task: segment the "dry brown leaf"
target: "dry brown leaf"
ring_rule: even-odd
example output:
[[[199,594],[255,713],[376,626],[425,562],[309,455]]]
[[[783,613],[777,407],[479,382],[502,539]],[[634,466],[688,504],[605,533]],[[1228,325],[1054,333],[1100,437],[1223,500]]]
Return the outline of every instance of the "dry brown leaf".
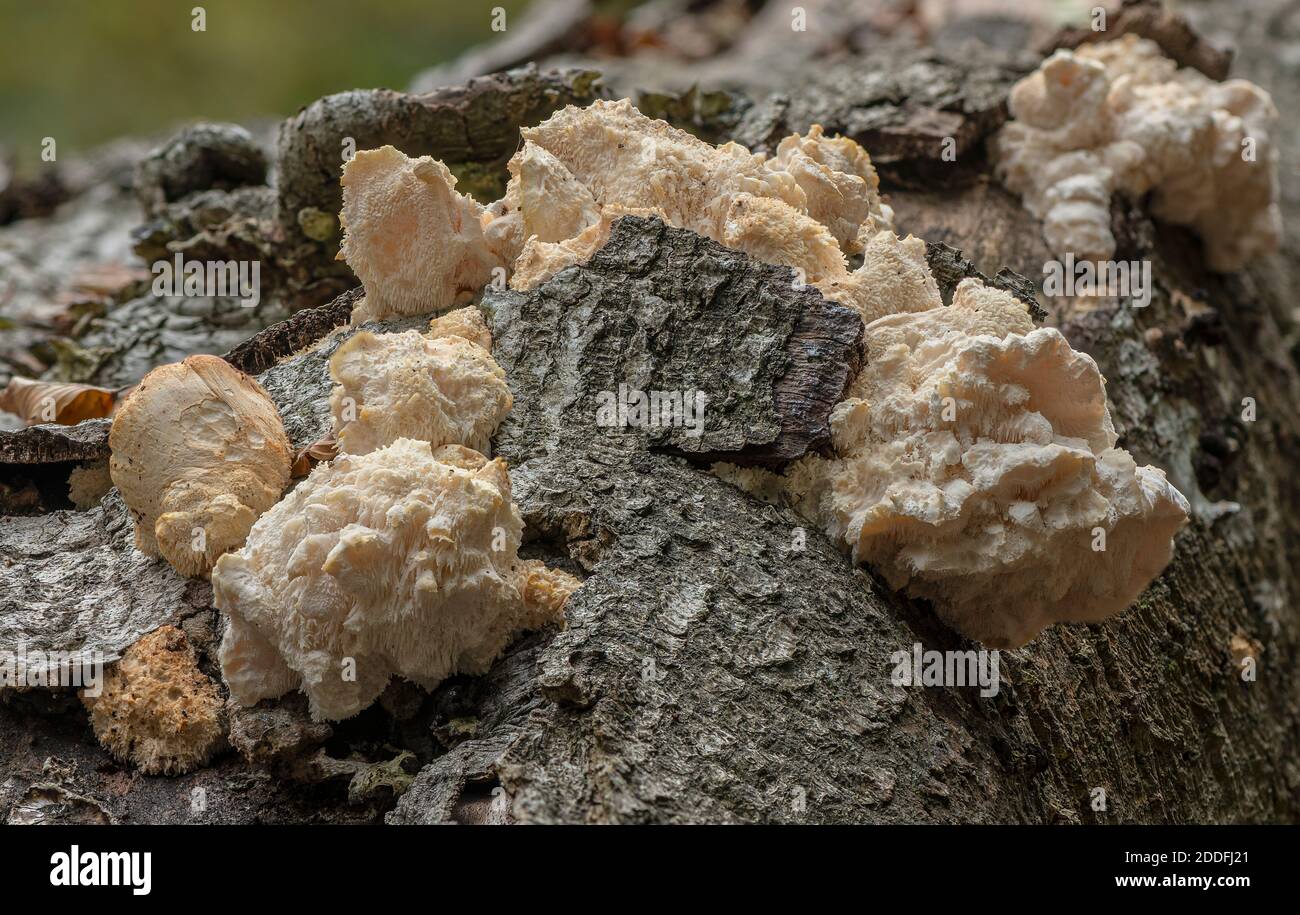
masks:
[[[116,398],[113,390],[85,384],[41,381],[15,376],[0,394],[0,409],[18,415],[26,424],[51,423],[73,425],[87,419],[111,416]]]
[[[292,465],[291,474],[292,478],[299,478],[307,476],[317,463],[331,460],[337,456],[337,443],[334,433],[331,431],[298,452]]]

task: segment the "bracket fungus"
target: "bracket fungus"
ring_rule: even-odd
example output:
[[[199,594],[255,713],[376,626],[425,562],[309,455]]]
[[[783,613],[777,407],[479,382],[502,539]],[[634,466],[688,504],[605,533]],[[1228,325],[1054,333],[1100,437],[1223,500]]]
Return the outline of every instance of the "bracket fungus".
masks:
[[[372,704],[395,674],[430,688],[452,674],[484,672],[516,633],[562,619],[564,599],[580,584],[566,574],[517,559],[523,524],[511,498],[506,464],[455,444],[434,450],[427,442],[401,439],[366,455],[344,455],[318,466],[292,493],[258,520],[242,549],[222,557],[213,573],[214,601],[230,620],[220,651],[221,668],[233,699],[245,707],[299,687],[307,696],[315,720],[348,718]]]
[[[444,164],[427,156],[411,159],[390,145],[377,149],[360,151],[342,168],[343,206],[340,220],[346,230],[340,253],[365,286],[367,296],[354,310],[353,323],[441,310],[479,291],[491,278],[493,266],[499,266],[485,242],[482,225],[484,208],[471,198],[456,192],[456,179]]]
[[[106,672],[99,696],[82,695],[97,739],[117,759],[134,763],[146,774],[183,774],[207,763],[224,739],[223,712],[224,704],[215,683],[199,670],[192,650],[183,632],[174,626],[163,626],[144,636],[129,647],[119,662]]]
[[[1203,239],[1209,266],[1220,273],[1237,270],[1254,257],[1276,250],[1281,236],[1275,137],[1278,114],[1268,93],[1248,81],[1237,79],[1219,83],[1190,68],[1179,69],[1154,42],[1131,35],[1055,53],[1012,89],[1009,102],[1012,118],[992,142],[1000,176],[1011,190],[1023,196],[1026,207],[1041,220],[1047,245],[1061,257],[1069,251],[1084,259],[1109,260],[1116,251],[1111,229],[1110,199],[1118,191],[1136,198],[1151,192],[1152,214],[1169,222],[1192,227]]]
[[[718,147],[642,114],[626,100],[563,109],[523,134],[504,197],[485,209],[455,193],[448,175],[388,148],[364,159],[366,207],[345,192],[345,219],[350,201],[371,215],[347,255],[383,249],[397,264],[366,254],[357,270],[394,271],[402,282],[374,275],[379,314],[393,306],[431,310],[450,300],[452,289],[424,300],[391,289],[428,286],[406,262],[419,261],[454,279],[457,294],[486,279],[490,264],[510,266],[510,287],[526,292],[568,266],[586,262],[609,239],[614,220],[627,215],[653,216],[774,265],[789,267],[826,298],[855,309],[864,322],[870,360],[832,416],[834,457],[807,456],[782,477],[735,471],[739,484],[761,484],[768,499],[780,491],[895,587],[934,601],[938,613],[964,634],[995,646],[1021,645],[1053,621],[1103,619],[1124,609],[1166,565],[1188,504],[1157,468],[1139,467],[1116,443],[1098,367],[1053,329],[1035,329],[1025,303],[1002,291],[966,280],[945,309],[921,239],[896,236],[869,155],[851,139],[825,137],[820,126],[782,140],[771,158],[730,143]],[[1192,128],[1221,134],[1204,141],[1222,145],[1252,129],[1267,141],[1268,99],[1250,88],[1183,74],[1145,45],[1127,41],[1059,57],[1020,87],[1013,105],[1026,122],[1009,124],[1002,136],[1003,168],[1014,188],[1034,180],[1050,238],[1097,253],[1109,246],[1109,193],[1157,188],[1161,208],[1173,219],[1177,194],[1166,162],[1141,158],[1142,111],[1172,99],[1172,115],[1154,121],[1172,137]],[[365,402],[369,411],[342,450],[373,451],[404,435],[483,448],[508,405],[495,364],[453,330],[448,346],[413,331],[382,337],[360,334],[334,356],[336,423],[343,396]],[[273,651],[242,620],[231,618],[232,684],[265,668],[247,696],[274,695],[302,679],[309,694],[322,692],[323,673],[265,662],[286,655],[282,634]],[[1221,158],[1200,163],[1200,206],[1222,206],[1221,196],[1241,191],[1247,207],[1272,180],[1273,149],[1267,144],[1264,167],[1245,172]],[[1261,235],[1233,253],[1214,247],[1219,264],[1267,244],[1267,194],[1262,212],[1240,216]],[[452,226],[453,243],[432,239],[419,215],[427,209]],[[378,661],[362,696],[374,693],[401,664]],[[467,391],[442,404],[444,374]],[[251,546],[223,564],[232,571],[257,550]],[[436,676],[412,667],[417,681]],[[1088,172],[1104,157],[1108,171]],[[223,598],[236,607],[248,595]]]
[[[151,370],[118,409],[110,429],[110,473],[134,519],[136,547],[149,556],[161,556],[183,576],[206,575],[221,554],[240,545],[258,516],[277,501],[290,479],[292,452],[275,404],[257,382],[216,356],[198,355]]]
[[[364,455],[404,437],[429,442],[435,448],[456,443],[487,454],[490,437],[513,404],[503,371],[486,348],[463,333],[491,345],[490,334],[476,309],[466,307],[433,320],[428,335],[415,330],[378,334],[362,331],[349,338],[330,358],[330,374],[336,383],[329,399],[339,451]]]
[[[894,236],[891,209],[880,200],[877,175],[866,151],[850,138],[826,138],[819,125],[782,141],[773,157],[753,153],[733,142],[717,147],[637,111],[628,100],[566,107],[535,127],[522,129],[523,146],[510,162],[506,195],[486,208],[455,192],[451,173],[430,158],[410,159],[391,147],[359,153],[345,168],[343,221],[349,230],[341,252],[367,288],[367,298],[354,314],[354,321],[437,310],[481,288],[498,269],[507,271],[511,288],[525,292],[570,265],[586,262],[608,238],[612,222],[624,215],[654,216],[771,263],[792,268],[829,298],[857,309],[866,320],[888,313],[929,309],[940,304],[937,288],[925,267],[923,242]],[[851,271],[848,257],[863,254],[864,265]]]
[[[831,418],[836,458],[807,458],[793,469],[787,482],[806,514],[818,519],[855,557],[879,570],[893,587],[932,601],[938,614],[965,635],[995,647],[1019,647],[1052,622],[1102,620],[1125,609],[1170,560],[1173,536],[1186,520],[1187,502],[1158,469],[1139,465],[1119,447],[1105,400],[1104,381],[1091,357],[1074,351],[1055,328],[1034,328],[1025,305],[1010,294],[968,279],[959,284],[951,306],[922,313],[886,316],[867,325],[868,362]]]
[[[892,232],[892,210],[880,200],[877,175],[866,151],[849,138],[826,138],[820,126],[814,124],[806,136],[791,135],[781,142],[774,157],[754,154],[734,142],[717,147],[637,111],[627,100],[564,108],[538,126],[523,130],[524,148],[513,158],[506,197],[488,209],[487,233],[498,241],[498,255],[514,265],[509,285],[516,290],[529,290],[566,266],[586,261],[606,240],[611,222],[620,215],[653,215],[676,227],[689,229],[763,261],[796,269],[828,298],[855,308],[868,320],[881,314],[926,309],[940,305],[938,290],[924,265],[924,244],[915,238],[899,239]],[[864,265],[850,271],[847,256],[865,253]]]

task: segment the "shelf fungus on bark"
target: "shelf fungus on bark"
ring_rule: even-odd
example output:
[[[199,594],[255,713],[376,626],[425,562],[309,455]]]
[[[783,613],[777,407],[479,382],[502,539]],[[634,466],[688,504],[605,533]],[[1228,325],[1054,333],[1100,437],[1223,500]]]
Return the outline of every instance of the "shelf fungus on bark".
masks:
[[[1118,191],[1136,198],[1151,192],[1152,214],[1169,222],[1193,228],[1203,239],[1209,267],[1222,273],[1237,270],[1254,257],[1277,250],[1281,232],[1275,138],[1278,114],[1268,93],[1244,79],[1215,82],[1196,70],[1179,67],[1153,42],[1129,34],[1118,39],[1056,52],[1012,90],[1009,101],[1012,118],[991,143],[1003,181],[1043,223],[1044,238],[1053,252],[1094,260],[1110,260],[1116,243],[1111,230],[1110,199]]]
[[[784,140],[770,159],[732,143],[716,147],[642,114],[626,100],[566,108],[524,134],[504,197],[485,209],[455,196],[447,175],[389,149],[365,158],[366,167],[390,174],[371,180],[379,198],[412,193],[412,175],[421,171],[466,244],[416,254],[432,243],[404,214],[413,204],[373,206],[368,238],[402,238],[392,257],[436,261],[457,277],[482,276],[484,263],[512,265],[511,288],[524,293],[568,266],[591,262],[621,216],[652,216],[770,264],[789,267],[826,298],[855,309],[864,322],[870,361],[832,415],[834,457],[806,457],[780,480],[758,471],[733,471],[735,480],[782,491],[861,560],[880,570],[893,586],[933,600],[939,613],[963,634],[995,646],[1021,645],[1054,621],[1103,619],[1124,609],[1166,565],[1188,505],[1158,469],[1138,466],[1116,443],[1101,377],[1092,359],[1074,351],[1056,329],[1035,330],[1025,302],[974,281],[963,282],[945,309],[921,239],[896,237],[868,154],[849,139],[827,139],[818,127]],[[489,360],[468,363],[487,408],[474,407],[474,430],[462,429],[432,408],[437,342],[413,331],[388,337],[362,336],[341,348],[334,361],[336,422],[343,396],[379,405],[383,428],[347,450],[379,448],[401,435],[485,446],[508,401],[490,396]],[[337,675],[270,663],[287,652],[252,634],[244,614],[232,613],[232,690],[247,670],[263,670],[270,687],[250,686],[248,696],[277,695],[301,679],[308,694],[336,686]],[[378,661],[362,694],[376,693],[394,670],[423,681],[446,675]],[[256,534],[242,553],[222,562],[231,571],[262,547]],[[404,401],[420,404],[418,423],[401,419]],[[254,604],[295,606],[277,592]],[[305,572],[283,569],[268,576],[274,583]],[[287,524],[277,506],[265,525]],[[407,377],[418,379],[419,397],[408,391]],[[373,454],[395,460],[393,446]],[[336,532],[319,549],[335,550]],[[478,349],[456,334],[456,346]],[[398,300],[382,291],[380,303]]]
[[[395,674],[429,688],[451,675],[483,673],[517,633],[562,620],[565,599],[580,583],[563,572],[517,559],[523,523],[513,502],[505,463],[455,445],[432,450],[430,443],[403,439],[366,455],[344,455],[318,466],[292,493],[257,521],[243,549],[222,557],[213,573],[214,603],[230,617],[219,655],[232,698],[245,707],[298,688],[307,695],[314,719],[343,720],[371,705]]]
[[[959,285],[950,308],[882,317],[867,326],[868,362],[832,416],[835,458],[807,457],[793,468],[786,483],[803,511],[818,521],[859,560],[879,570],[893,587],[932,601],[938,614],[964,635],[995,647],[1021,646],[1054,621],[1100,621],[1124,610],[1170,561],[1173,536],[1186,520],[1187,502],[1158,468],[1139,466],[1119,447],[1105,400],[1104,380],[1091,357],[1074,351],[1056,329],[1034,327],[1024,304],[1007,293],[967,279]]]
[[[343,205],[340,220],[346,230],[340,253],[365,286],[366,297],[354,310],[353,323],[441,310],[478,292],[492,277],[492,269],[499,264],[485,242],[482,225],[483,205],[455,191],[456,179],[444,164],[427,156],[411,159],[390,145],[377,149],[359,151],[342,169]]]
[[[349,338],[330,358],[330,374],[336,384],[329,398],[339,452],[364,455],[404,437],[430,442],[432,446],[461,445],[487,454],[491,436],[514,403],[503,371],[490,354],[491,336],[478,310],[468,306],[432,320],[428,334],[415,330],[378,334],[362,331]]]
[[[224,740],[223,703],[216,684],[199,670],[192,650],[183,632],[174,626],[163,626],[144,636],[128,648],[121,660],[107,671],[98,697],[83,692],[82,698],[98,741],[118,760],[134,763],[146,774],[183,774],[207,763]]]
[[[867,152],[849,138],[827,138],[819,126],[781,141],[774,156],[756,155],[734,142],[718,147],[642,114],[626,100],[565,108],[537,126],[521,130],[525,144],[510,162],[506,195],[486,208],[456,193],[450,172],[429,158],[412,160],[390,147],[358,154],[345,168],[343,220],[349,229],[342,253],[367,287],[367,300],[354,314],[354,321],[437,310],[482,287],[498,269],[507,272],[511,289],[528,291],[568,266],[584,263],[607,241],[613,221],[624,215],[653,216],[771,263],[792,268],[830,299],[856,308],[868,321],[882,314],[938,307],[939,293],[926,267],[922,241],[894,236],[891,209],[881,201],[876,173]],[[851,271],[848,256],[864,255],[864,265]]]
[[[826,138],[817,124],[805,136],[791,135],[781,142],[774,157],[753,154],[733,142],[717,147],[637,111],[627,100],[565,108],[537,127],[523,130],[524,147],[510,163],[511,177],[506,196],[488,209],[487,233],[494,239],[498,256],[513,265],[510,288],[526,292],[567,266],[586,262],[607,240],[611,223],[621,215],[655,216],[674,227],[689,229],[768,263],[791,267],[828,298],[857,309],[867,321],[882,314],[938,307],[939,293],[925,266],[925,245],[916,238],[898,239],[893,232],[891,209],[880,200],[877,175],[865,150],[848,138]],[[864,254],[863,266],[850,271],[847,256]]]
[[[221,553],[240,546],[257,517],[277,501],[289,481],[292,452],[275,404],[257,382],[216,356],[198,355],[151,370],[118,409],[110,431],[110,473],[133,517],[136,547],[149,556],[160,556],[185,576],[207,575]]]

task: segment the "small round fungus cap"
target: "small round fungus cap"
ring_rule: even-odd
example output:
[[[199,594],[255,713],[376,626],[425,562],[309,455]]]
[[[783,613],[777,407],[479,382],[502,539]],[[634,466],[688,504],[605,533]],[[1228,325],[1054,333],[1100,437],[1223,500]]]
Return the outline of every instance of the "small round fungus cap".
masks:
[[[434,450],[428,442],[403,439],[364,455],[344,455],[318,466],[292,493],[259,520],[243,549],[223,557],[213,574],[214,602],[231,619],[220,650],[222,670],[234,701],[245,706],[299,687],[307,696],[315,719],[346,719],[372,704],[394,674],[431,688],[450,675],[483,673],[517,633],[562,618],[563,600],[578,584],[560,572],[554,581],[517,557],[523,524],[511,498],[506,464],[457,445]]]
[[[136,547],[148,555],[162,557],[184,576],[207,575],[219,555],[240,545],[257,517],[277,501],[289,480],[292,452],[275,404],[258,383],[217,356],[197,355],[151,370],[118,409],[110,431],[110,473],[134,519]]]

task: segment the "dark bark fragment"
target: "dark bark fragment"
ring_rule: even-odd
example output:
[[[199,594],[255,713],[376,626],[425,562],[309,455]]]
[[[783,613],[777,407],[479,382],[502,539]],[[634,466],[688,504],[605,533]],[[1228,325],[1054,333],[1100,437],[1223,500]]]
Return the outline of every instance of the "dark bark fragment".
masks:
[[[872,56],[869,67],[856,60],[819,69],[796,94],[770,96],[745,114],[734,139],[756,150],[772,150],[788,133],[805,133],[815,122],[828,132],[849,136],[864,146],[883,174],[907,174],[921,168],[928,179],[946,180],[979,156],[982,141],[1007,119],[1006,97],[1010,87],[1036,66],[1036,59],[1008,56],[974,45],[960,58],[932,50],[886,49]]]
[[[107,439],[111,421],[107,419],[90,419],[74,425],[42,424],[30,426],[14,431],[0,431],[0,465],[13,464],[39,464],[75,461],[91,461],[107,458],[109,454]]]
[[[1046,312],[1039,303],[1035,284],[1026,278],[1004,267],[999,269],[996,275],[991,278],[980,272],[971,261],[963,256],[962,252],[942,242],[927,242],[927,263],[937,282],[945,305],[951,304],[951,298],[958,284],[964,279],[971,278],[978,279],[986,285],[1005,290],[1025,302],[1035,322],[1040,323],[1047,317]]]
[[[528,294],[488,290],[482,303],[495,324],[494,352],[514,369],[506,378],[513,385],[515,375],[547,379],[542,398],[515,396],[514,421],[501,431],[503,446],[517,455],[530,454],[556,438],[624,437],[630,430],[599,425],[598,415],[626,388],[633,392],[674,392],[678,396],[676,421],[635,430],[650,446],[704,461],[723,460],[743,464],[780,464],[829,445],[829,412],[840,399],[859,367],[862,327],[857,313],[828,301],[812,286],[799,287],[791,269],[762,264],[695,233],[666,226],[656,218],[624,217],[614,225],[607,243],[582,267],[565,270]],[[702,429],[685,425],[681,397],[705,396]]]
[[[267,370],[279,360],[316,342],[337,327],[348,323],[353,307],[364,295],[363,287],[355,287],[322,306],[299,311],[286,320],[272,326],[248,339],[222,357],[234,367],[248,374],[256,375]]]
[[[167,203],[176,201],[195,191],[214,189],[227,190],[244,186],[265,184],[268,164],[265,155],[246,128],[233,124],[204,123],[185,128],[163,145],[154,150],[138,164],[135,180],[135,191],[147,215],[153,215]]]

